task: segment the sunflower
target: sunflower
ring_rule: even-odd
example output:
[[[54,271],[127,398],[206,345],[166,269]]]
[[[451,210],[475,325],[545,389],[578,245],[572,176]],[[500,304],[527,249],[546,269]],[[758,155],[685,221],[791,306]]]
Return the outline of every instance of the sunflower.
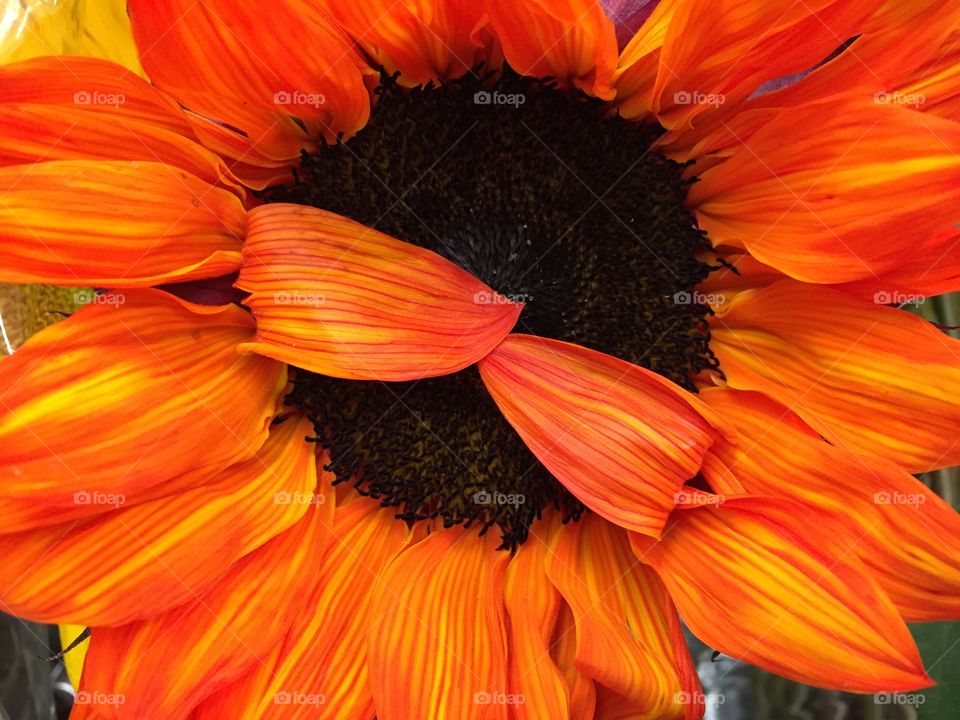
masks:
[[[0,280],[74,286],[85,306],[0,361],[0,549],[6,565],[1,607],[24,618],[92,627],[75,718],[697,718],[705,702],[680,622],[718,651],[805,683],[863,693],[919,689],[930,684],[905,622],[960,618],[960,520],[912,474],[960,463],[960,343],[897,305],[960,288],[955,252],[960,178],[956,2],[721,2],[665,0],[618,19],[616,3],[564,1],[129,0],[129,16],[146,79],[106,60],[44,57],[0,67]]]

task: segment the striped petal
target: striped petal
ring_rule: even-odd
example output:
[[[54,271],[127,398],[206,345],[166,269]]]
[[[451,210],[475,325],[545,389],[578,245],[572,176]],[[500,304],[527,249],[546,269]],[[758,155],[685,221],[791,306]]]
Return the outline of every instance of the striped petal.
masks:
[[[0,281],[84,286],[137,287],[218,276],[239,270],[240,250],[246,224],[244,208],[238,196],[177,168],[154,162],[63,161],[0,167]]]
[[[615,29],[600,3],[593,0],[489,0],[488,10],[492,29],[501,42],[506,59],[514,70],[526,76],[556,78],[562,87],[573,86],[594,97],[609,100],[614,94],[611,84],[617,61],[617,43]]]
[[[303,440],[313,429],[306,419],[289,419],[274,430],[256,457],[228,468],[198,487],[154,500],[125,507],[123,495],[114,499],[113,507],[100,507],[101,514],[92,518],[0,536],[0,547],[10,581],[0,588],[0,600],[7,611],[41,622],[69,622],[92,626],[124,624],[193,601],[232,564],[298,521],[310,506],[306,501],[316,486],[315,448]]]
[[[758,260],[804,282],[837,283],[875,277],[897,279],[902,266],[928,238],[953,229],[958,219],[952,209],[960,199],[960,158],[950,149],[960,146],[960,125],[899,106],[867,102],[856,94],[840,100],[786,112],[748,139],[727,161],[704,172],[687,198],[714,244],[744,245]],[[810,131],[785,143],[783,137],[793,137],[798,126]]]
[[[789,498],[825,511],[837,522],[851,527],[859,539],[855,550],[907,621],[931,621],[960,619],[960,515],[906,471],[884,462],[861,458],[839,446],[828,444],[791,411],[760,393],[715,388],[702,391],[701,397],[731,422],[748,442],[734,445],[719,439],[708,452],[722,463],[722,469],[705,462],[704,474],[717,492],[728,494],[753,494]]]
[[[368,627],[378,619],[370,610],[375,597],[384,590],[380,583],[382,571],[409,543],[409,534],[404,524],[396,520],[393,512],[368,499],[356,499],[344,506],[337,505],[332,531],[322,544],[326,552],[309,573],[311,587],[306,592],[306,611],[285,616],[292,621],[290,631],[283,643],[247,675],[201,704],[192,720],[212,720],[227,717],[237,720],[292,720],[324,718],[372,718],[375,712],[368,680],[366,649]]]
[[[665,35],[660,56],[660,68],[653,92],[653,109],[664,128],[689,127],[693,118],[747,98],[765,81],[807,70],[827,56],[844,40],[860,30],[864,22],[883,1],[877,0],[851,3],[840,0],[818,0],[796,4],[791,0],[745,3],[740,0],[690,0],[678,4]]]
[[[907,100],[914,99],[922,111],[955,121],[960,121],[960,31],[954,31],[929,61],[917,69],[899,88],[899,97]],[[899,100],[896,93],[890,99],[894,101]]]
[[[378,719],[383,720],[439,720],[447,718],[506,720],[512,707],[507,670],[507,642],[503,593],[505,567],[509,556],[495,549],[499,543],[491,534],[482,539],[462,528],[438,530],[403,553],[387,568],[374,601],[372,616],[378,619],[369,628],[368,668]]]
[[[285,639],[294,620],[307,610],[306,592],[315,581],[315,568],[323,561],[333,504],[312,504],[299,522],[233,564],[206,594],[192,598],[184,605],[145,620],[114,627],[94,628],[80,692],[88,690],[93,700],[102,700],[104,714],[113,715],[110,700],[97,690],[123,696],[123,716],[186,720],[193,707],[217,688],[238,679],[265,661],[271,650]],[[176,672],[150,672],[151,667],[176,668]]]
[[[101,511],[93,498],[98,494],[123,494],[132,500],[147,489],[206,478],[233,463],[250,459],[264,442],[280,396],[286,384],[286,369],[280,364],[258,356],[238,357],[235,347],[253,335],[252,318],[235,306],[211,307],[192,306],[156,289],[104,295],[66,320],[41,331],[0,364],[0,525],[4,532],[81,517]]]
[[[639,717],[662,718],[699,718],[701,708],[695,703],[682,702],[684,697],[701,697],[699,680],[684,641],[679,619],[667,593],[653,571],[637,563],[631,551],[627,532],[589,513],[578,522],[564,526],[556,536],[547,561],[547,574],[571,608],[576,619],[576,667],[595,682],[620,694],[636,706]]]
[[[718,506],[678,510],[660,541],[634,534],[636,555],[656,569],[689,628],[706,644],[738,660],[744,660],[782,676],[800,682],[852,692],[886,692],[921,688],[931,685],[910,634],[893,605],[853,554],[856,538],[841,531],[842,527],[825,525],[823,515],[796,503],[766,498],[733,498]]]
[[[571,608],[563,601],[560,608],[560,612],[551,647],[550,657],[561,671],[566,681],[569,692],[570,718],[581,720],[591,720],[595,717],[598,689],[595,683],[577,668],[576,663],[578,648],[578,636],[576,632],[576,619]]]
[[[710,446],[716,415],[692,395],[653,372],[609,356],[571,344],[527,335],[511,335],[478,365],[485,384],[501,411],[539,460],[582,502],[610,521],[635,531],[658,537],[682,484],[697,473],[705,450]]]
[[[0,150],[0,166],[64,160],[134,160],[164,163],[183,170],[211,184],[220,185],[239,192],[239,184],[218,157],[197,142],[182,111],[141,78],[120,71],[110,63],[79,58],[42,58],[0,68],[0,85],[5,89],[0,104],[0,134],[6,139]]]
[[[784,403],[832,443],[864,455],[882,457],[914,473],[960,463],[960,406],[954,401],[960,391],[960,344],[918,317],[901,310],[860,300],[834,290],[785,280],[766,288],[742,292],[731,302],[721,306],[712,322],[712,347],[731,388],[762,391]]]
[[[489,33],[480,33],[486,23],[485,3],[468,0],[371,0],[361,3],[348,0],[307,0],[329,12],[335,20],[365,52],[377,66],[383,66],[388,73],[400,72],[400,82],[412,86],[458,78],[491,58]]]
[[[683,4],[683,0],[659,0],[648,19],[633,36],[621,52],[613,84],[616,91],[616,97],[612,105],[620,115],[626,118],[643,118],[653,113],[654,92],[660,67],[660,58],[669,27],[673,22],[678,10]]]
[[[234,0],[129,0],[128,7],[142,64],[152,82],[191,111],[194,128],[209,147],[227,156],[248,163],[271,167],[297,160],[301,148],[313,148],[322,139],[334,140],[340,131],[350,135],[363,126],[369,115],[369,98],[356,55],[340,32],[306,3],[288,0],[256,4]]]
[[[242,270],[236,285],[251,294],[245,301],[257,319],[257,338],[243,348],[322,374],[349,379],[396,381],[449,374],[473,364],[495,347],[513,327],[522,307],[499,296],[470,274],[432,252],[392,238],[340,216],[312,208],[274,203],[252,211]]]
[[[530,539],[518,548],[507,568],[504,596],[509,622],[509,648],[510,694],[524,699],[524,703],[515,705],[514,710],[517,720],[538,720],[542,718],[570,718],[570,692],[564,675],[550,657],[553,634],[556,629],[563,601],[560,594],[550,581],[545,572],[553,536],[559,527],[559,517],[553,515],[531,528]]]

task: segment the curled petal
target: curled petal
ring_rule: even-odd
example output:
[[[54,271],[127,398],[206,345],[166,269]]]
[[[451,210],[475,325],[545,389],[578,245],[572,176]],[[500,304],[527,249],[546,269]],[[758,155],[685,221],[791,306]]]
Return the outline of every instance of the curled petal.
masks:
[[[39,332],[11,356],[0,361],[0,515],[3,532],[85,516],[100,510],[92,499],[95,493],[121,494],[133,501],[143,492],[176,481],[181,486],[216,473],[231,464],[251,458],[267,438],[269,424],[287,380],[284,365],[258,356],[239,357],[235,348],[253,335],[253,320],[237,306],[210,307],[192,306],[158,290],[138,290],[101,296],[68,319]]]
[[[138,287],[218,276],[238,271],[246,218],[241,200],[234,194],[179,169],[156,162],[58,161],[35,164],[0,167],[0,280],[81,286]]]
[[[960,343],[918,317],[901,310],[860,300],[832,289],[785,280],[765,288],[745,291],[719,309],[712,323],[712,347],[731,388],[761,391],[783,402],[832,443],[867,456],[880,456],[914,473],[960,463],[960,407],[955,400],[960,390]]]
[[[856,537],[841,531],[843,526],[829,525],[820,513],[797,503],[770,498],[744,497],[727,500],[723,505],[678,510],[659,541],[633,534],[636,556],[655,568],[689,628],[708,645],[736,659],[746,661],[798,682],[855,692],[903,691],[931,685],[911,636],[896,609],[855,555]]]
[[[681,703],[684,697],[697,698],[701,696],[699,681],[684,640],[679,618],[663,585],[651,569],[635,562],[626,532],[594,515],[587,515],[578,522],[564,526],[557,534],[547,561],[547,574],[574,612],[577,648],[574,664],[585,675],[601,686],[611,689],[636,705],[638,713],[645,717],[670,718],[699,717],[698,703]]]
[[[610,521],[635,531],[658,537],[683,483],[698,473],[704,452],[711,443],[717,415],[693,396],[657,374],[616,358],[571,344],[525,335],[512,335],[479,363],[483,382],[507,419],[546,468],[586,505]]]
[[[489,535],[483,539],[461,528],[438,530],[400,555],[385,572],[373,606],[373,617],[378,619],[369,629],[368,668],[378,718],[388,720],[463,718],[467,720],[506,720],[512,703],[508,703],[507,646],[503,593],[504,573],[508,555],[495,549],[499,541]]]
[[[125,506],[124,495],[113,496],[113,505],[105,506],[96,499],[110,497],[104,494],[90,494],[90,503],[98,503],[101,514],[87,519],[0,536],[0,545],[11,581],[0,588],[0,599],[10,612],[42,622],[66,621],[90,626],[121,624],[156,614],[196,598],[232,564],[296,522],[311,506],[306,500],[316,487],[315,449],[303,439],[313,430],[308,420],[291,418],[274,430],[256,457],[228,468],[199,487],[151,501]]]
[[[244,348],[315,372],[348,379],[399,381],[454,373],[476,362],[496,346],[514,326],[522,307],[498,295],[476,278],[435,253],[392,238],[341,216],[303,206],[274,204],[252,210],[242,270],[236,286],[251,293],[245,301],[257,319],[257,338]]]

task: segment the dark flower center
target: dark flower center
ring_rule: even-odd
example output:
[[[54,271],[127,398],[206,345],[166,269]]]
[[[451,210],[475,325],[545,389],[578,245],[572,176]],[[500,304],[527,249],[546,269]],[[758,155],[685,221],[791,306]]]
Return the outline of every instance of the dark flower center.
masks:
[[[295,183],[266,191],[265,200],[311,205],[345,215],[395,237],[432,250],[474,274],[500,294],[526,304],[515,331],[576,343],[646,367],[692,390],[691,376],[717,363],[708,346],[707,310],[691,291],[712,269],[696,257],[710,246],[684,204],[689,183],[682,178],[682,166],[649,149],[660,130],[605,115],[601,104],[508,71],[498,76],[473,74],[444,86],[405,89],[385,79],[369,126],[355,137],[304,157]],[[576,519],[585,509],[531,454],[488,396],[475,367],[451,376],[401,383],[345,381],[299,372],[290,402],[307,409],[316,423],[318,440],[331,451],[331,468],[341,481],[353,478],[359,490],[395,508],[404,521],[440,517],[447,524],[497,525],[507,549],[522,542],[545,507],[554,506],[567,518]]]

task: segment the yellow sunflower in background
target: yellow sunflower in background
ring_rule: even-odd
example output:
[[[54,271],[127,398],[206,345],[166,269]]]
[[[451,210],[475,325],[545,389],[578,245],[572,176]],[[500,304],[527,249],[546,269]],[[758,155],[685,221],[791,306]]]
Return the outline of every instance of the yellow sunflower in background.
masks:
[[[906,691],[930,684],[905,622],[960,618],[959,517],[911,474],[960,463],[960,343],[895,305],[960,288],[957,260],[960,126],[956,45],[960,6],[952,2],[663,0],[616,28],[614,10],[586,0],[349,0],[131,0],[128,7],[145,79],[99,58],[45,57],[0,67],[0,281],[75,285],[88,304],[0,362],[0,549],[5,565],[0,604],[20,617],[92,627],[74,718],[700,718],[705,703],[679,620],[715,649],[798,681],[856,692]]]

